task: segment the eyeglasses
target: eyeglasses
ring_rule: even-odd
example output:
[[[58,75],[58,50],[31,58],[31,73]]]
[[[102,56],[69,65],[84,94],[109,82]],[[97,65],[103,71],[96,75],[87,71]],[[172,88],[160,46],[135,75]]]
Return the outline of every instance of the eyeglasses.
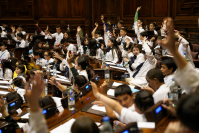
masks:
[[[49,55],[45,55],[43,56],[47,56]]]

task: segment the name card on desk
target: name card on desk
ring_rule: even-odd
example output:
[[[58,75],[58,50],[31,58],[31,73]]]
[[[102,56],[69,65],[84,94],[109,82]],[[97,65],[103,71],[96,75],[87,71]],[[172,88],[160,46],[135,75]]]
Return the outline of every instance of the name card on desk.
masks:
[[[111,65],[117,66],[116,65],[116,64],[111,62],[105,62],[106,64]]]
[[[71,84],[71,83],[68,79],[56,78],[55,78],[59,83],[68,84],[72,85]]]
[[[0,91],[0,95],[5,95],[11,92],[5,91]]]
[[[30,113],[27,113],[25,114],[20,118],[25,119],[29,119]]]
[[[114,87],[117,87],[124,84],[116,82],[115,82],[111,85]]]
[[[107,91],[107,95],[112,96],[114,96],[115,90],[114,89],[110,89]]]
[[[7,81],[0,81],[0,84],[3,84],[10,85],[11,83]]]
[[[121,70],[125,70],[126,72],[126,68],[122,67],[110,66],[110,68]]]
[[[104,106],[100,106],[94,105],[91,107],[91,109],[103,112],[106,112],[106,110]]]

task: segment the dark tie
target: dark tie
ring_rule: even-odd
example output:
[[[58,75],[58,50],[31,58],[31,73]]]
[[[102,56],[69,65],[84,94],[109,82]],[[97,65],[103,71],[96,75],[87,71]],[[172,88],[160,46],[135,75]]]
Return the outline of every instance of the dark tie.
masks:
[[[110,52],[111,48],[109,47],[106,49],[106,53]]]
[[[16,42],[18,47],[20,47],[18,46],[22,43],[20,42]]]
[[[137,65],[136,71],[133,75],[132,77],[134,78],[138,73],[143,65],[144,63],[145,62],[141,63],[138,67]]]

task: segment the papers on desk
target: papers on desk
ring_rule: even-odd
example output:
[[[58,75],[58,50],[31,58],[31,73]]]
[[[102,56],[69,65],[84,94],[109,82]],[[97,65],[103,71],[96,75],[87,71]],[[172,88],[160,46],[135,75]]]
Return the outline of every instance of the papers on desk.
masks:
[[[71,133],[71,128],[76,119],[73,118],[71,119],[67,122],[62,125],[61,125],[54,129],[49,132],[52,133]],[[97,126],[98,126],[101,124],[98,122],[96,122]]]
[[[0,89],[7,89],[11,86],[8,86],[0,85]]]
[[[117,86],[122,85],[122,83],[114,82],[112,86],[113,87],[119,87]]]
[[[106,64],[111,65],[117,65],[115,63],[111,62],[105,62]]]
[[[139,128],[150,128],[154,129],[155,127],[155,122],[137,122],[138,129]]]
[[[18,124],[20,128],[21,128],[26,125],[26,123],[22,123],[18,122],[17,124]]]
[[[11,83],[7,81],[0,81],[0,84],[5,84],[10,85]]]
[[[60,83],[71,84],[71,83],[68,79],[56,78],[55,79]]]
[[[94,105],[91,107],[91,109],[103,112],[107,112],[106,111],[105,107]]]
[[[110,66],[110,68],[121,70],[126,70],[126,68],[122,67]]]
[[[64,109],[62,105],[61,100],[63,98],[56,97],[52,97],[56,104],[56,106],[59,112],[65,111],[64,110]]]
[[[62,73],[60,71],[56,71],[56,73]],[[53,73],[53,70],[51,70],[49,71]]]
[[[110,89],[107,91],[107,95],[114,96],[115,89],[114,91],[114,89]]]
[[[57,75],[57,77],[63,79],[67,79],[65,76]]]
[[[2,95],[5,95],[9,93],[8,91],[0,91],[1,96]]]
[[[24,119],[29,119],[30,113],[27,113],[20,118]]]

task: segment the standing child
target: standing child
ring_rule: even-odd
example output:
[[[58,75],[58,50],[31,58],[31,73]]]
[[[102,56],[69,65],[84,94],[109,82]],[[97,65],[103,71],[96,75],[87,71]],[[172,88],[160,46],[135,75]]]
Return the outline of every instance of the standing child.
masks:
[[[59,46],[61,43],[62,38],[63,40],[63,33],[60,31],[62,31],[60,26],[58,26],[60,25],[56,26],[56,33],[52,34],[49,32],[49,35],[53,37],[51,38],[55,38],[55,42],[54,46]]]

